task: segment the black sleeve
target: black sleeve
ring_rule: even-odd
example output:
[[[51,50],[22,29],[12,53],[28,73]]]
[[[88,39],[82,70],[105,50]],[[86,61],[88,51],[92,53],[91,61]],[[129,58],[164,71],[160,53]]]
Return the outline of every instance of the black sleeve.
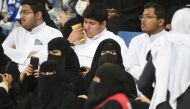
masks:
[[[121,105],[116,101],[115,100],[111,100],[109,101],[100,108],[101,109],[122,109]]]
[[[13,104],[9,96],[9,95],[3,87],[0,87],[0,109],[15,109]]]
[[[141,92],[147,97],[150,99],[152,98],[153,93],[154,89],[152,85],[155,79],[155,68],[152,62],[152,57],[151,55],[146,65],[142,74],[137,82],[138,87]]]

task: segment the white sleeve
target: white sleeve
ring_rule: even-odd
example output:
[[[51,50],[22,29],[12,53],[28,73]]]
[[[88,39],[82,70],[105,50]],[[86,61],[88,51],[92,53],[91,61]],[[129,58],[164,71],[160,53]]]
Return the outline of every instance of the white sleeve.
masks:
[[[9,89],[5,82],[1,82],[0,85],[0,87],[4,88],[6,91],[7,93]]]
[[[127,65],[126,71],[130,73],[134,78],[138,80],[141,74],[142,70],[144,67],[140,66],[138,56],[138,51],[137,53],[138,48],[137,43],[138,45],[138,40],[136,40],[132,39],[129,45],[129,47],[127,53],[126,59]]]
[[[127,65],[127,60],[126,62],[127,58],[127,47],[124,40],[121,38],[118,43],[119,43],[119,44],[121,48],[121,53],[123,61],[123,65],[124,65],[126,71]]]
[[[18,35],[17,29],[14,29],[9,35],[9,37],[8,35],[5,41],[4,41],[2,45],[4,49],[4,53],[14,61],[17,63],[22,64],[24,64],[25,60],[26,60],[28,55],[29,55],[30,51],[31,50],[19,50],[12,47],[15,46],[16,46],[16,40],[20,40],[18,38],[20,37],[16,35]]]

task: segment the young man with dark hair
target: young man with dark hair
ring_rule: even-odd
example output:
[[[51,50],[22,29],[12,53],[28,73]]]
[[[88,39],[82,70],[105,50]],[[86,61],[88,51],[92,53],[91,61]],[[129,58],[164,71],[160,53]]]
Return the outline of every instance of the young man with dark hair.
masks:
[[[78,56],[81,67],[83,66],[87,68],[88,70],[91,66],[91,63],[94,56],[96,50],[100,42],[104,40],[109,38],[113,39],[118,42],[121,47],[121,51],[123,59],[125,61],[125,57],[127,50],[127,48],[123,39],[122,39],[106,29],[106,23],[108,14],[107,13],[106,9],[103,5],[94,3],[94,4],[89,5],[85,10],[83,14],[84,20],[83,27],[80,27],[75,30],[74,29],[68,38],[69,42],[74,44],[73,48],[77,54]],[[84,37],[82,41],[81,42],[80,38],[82,34]],[[124,61],[124,67],[126,64],[126,62]]]
[[[159,46],[160,43],[159,43],[161,39],[165,38],[165,36],[169,33],[164,30],[165,25],[165,21],[166,15],[163,7],[160,5],[156,3],[152,2],[147,2],[149,3],[145,4],[143,14],[139,16],[139,18],[141,21],[141,28],[143,33],[144,31],[144,34],[139,35],[135,37],[131,40],[127,54],[127,70],[134,78],[138,80],[147,62],[146,58],[148,53],[151,49],[153,49],[158,46]]]
[[[42,3],[37,0],[23,0],[22,4],[22,8],[20,12],[20,19],[21,27],[15,28],[9,35],[2,45],[5,51],[5,54],[11,58],[14,61],[19,64],[19,69],[22,71],[25,66],[25,65],[29,64],[29,59],[30,61],[31,56],[39,57],[40,61],[41,62],[45,61],[47,57],[47,43],[52,39],[56,37],[63,37],[60,31],[57,30],[47,25],[46,25],[44,16],[46,12],[45,13],[45,8],[42,4]]]

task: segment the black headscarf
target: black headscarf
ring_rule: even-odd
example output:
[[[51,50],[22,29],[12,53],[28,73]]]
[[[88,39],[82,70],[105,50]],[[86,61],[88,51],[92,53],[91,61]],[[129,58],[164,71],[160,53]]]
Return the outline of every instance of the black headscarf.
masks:
[[[8,63],[7,62],[11,61],[11,60],[8,56],[4,54],[4,51],[2,45],[0,47],[0,67],[1,71],[3,67],[4,66]]]
[[[120,67],[124,69],[123,62],[121,54],[121,50],[120,46],[115,40],[111,39],[106,39],[102,41],[97,48],[97,49],[93,58],[90,71],[89,72],[84,79],[84,86],[85,84],[84,88],[86,89],[83,89],[87,91],[90,84],[95,74],[97,67],[98,69],[98,64],[100,60],[99,60],[101,56],[101,52],[104,50],[115,50],[116,52],[117,59],[115,63],[119,65],[120,65]],[[110,60],[103,58],[108,61]],[[102,59],[101,60],[102,62]]]
[[[38,97],[40,103],[40,107],[43,109],[49,108],[58,105],[60,101],[62,96],[57,96],[57,94],[60,94],[59,91],[61,87],[60,87],[62,83],[63,74],[64,66],[60,66],[56,61],[45,61],[45,62],[41,64],[40,69],[39,83],[38,92]],[[56,99],[55,97],[56,95]]]
[[[95,76],[100,78],[100,83],[98,83],[93,80],[90,86],[88,94],[88,100],[86,105],[86,109],[92,109],[98,105],[103,101],[110,96],[120,92],[125,94],[128,95],[129,93],[129,85],[128,78],[125,71],[118,65],[117,65],[113,63],[105,63],[99,67],[98,68],[96,71]]]
[[[62,57],[57,57],[59,61],[59,58],[60,58],[61,62],[60,60],[60,64],[61,66],[64,62],[65,64],[65,68],[64,79],[63,77],[64,82],[68,83],[74,87],[75,87],[75,84],[79,81],[80,75],[79,77],[80,68],[79,61],[77,56],[73,49],[71,48],[70,43],[65,39],[60,37],[58,38],[52,39],[48,44],[48,51],[55,50],[60,50],[62,54],[61,56]],[[51,59],[55,60],[56,56],[54,54],[54,56],[50,54],[48,54],[48,60],[53,60]]]
[[[19,77],[20,73],[18,69],[18,67],[16,63],[12,61],[11,60],[8,56],[4,54],[4,51],[1,44],[0,49],[0,73],[3,74],[5,73],[13,75],[12,76],[13,80],[11,84],[11,87],[9,91],[10,96],[14,104],[17,105],[16,97],[20,94],[20,79]]]

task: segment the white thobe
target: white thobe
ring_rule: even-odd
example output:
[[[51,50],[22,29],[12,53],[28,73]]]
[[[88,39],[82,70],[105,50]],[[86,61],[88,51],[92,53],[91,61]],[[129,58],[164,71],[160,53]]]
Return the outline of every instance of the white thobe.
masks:
[[[177,109],[177,101],[180,96],[190,87],[190,60],[190,30],[190,25],[189,21],[190,15],[190,9],[188,8],[183,8],[175,12],[173,17],[171,25],[172,29],[171,34],[160,48],[159,52],[158,52],[156,58],[153,54],[153,63],[155,67],[156,71],[156,83],[149,109],[156,109],[157,106],[162,103],[166,101],[167,97],[167,93],[169,90],[170,94],[169,103],[172,108],[173,109]]]
[[[127,58],[126,63],[127,61],[127,66],[126,71],[130,73],[134,78],[138,80],[141,75],[144,68],[147,62],[146,57],[148,52],[153,48],[154,48],[155,43],[163,37],[167,35],[165,34],[168,34],[169,33],[164,30],[156,34],[149,36],[148,34],[144,33],[137,36],[132,39],[129,45],[129,47],[127,53]]]
[[[123,63],[125,67],[126,65],[126,59],[127,47],[123,39],[113,33],[109,31],[105,28],[102,32],[97,35],[96,35],[92,38],[87,38],[86,36],[86,39],[84,43],[80,43],[76,44],[73,48],[77,55],[79,59],[80,65],[81,66],[85,66],[90,68],[91,66],[92,61],[97,48],[100,43],[101,42],[106,39],[110,38],[114,40],[119,44],[121,48],[121,52],[123,60]]]
[[[31,51],[35,51],[37,52],[34,56],[38,57],[40,61],[40,63],[44,62],[47,58],[47,45],[50,40],[57,37],[63,37],[61,32],[56,29],[52,28],[53,27],[48,26],[44,23],[42,23],[42,24],[32,29],[32,31],[28,31],[22,27],[15,28],[9,35],[3,43],[2,45],[4,49],[5,54],[9,57],[14,61],[20,65],[19,68],[22,71],[25,65],[29,64],[29,58],[27,58]]]

